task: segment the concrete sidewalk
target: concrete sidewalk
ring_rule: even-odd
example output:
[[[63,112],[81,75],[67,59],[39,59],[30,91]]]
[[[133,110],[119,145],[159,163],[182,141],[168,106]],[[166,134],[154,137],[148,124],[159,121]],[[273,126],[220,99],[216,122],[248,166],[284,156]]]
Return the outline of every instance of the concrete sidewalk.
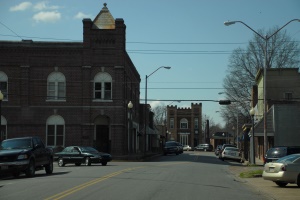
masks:
[[[295,184],[289,184],[285,187],[281,187],[277,186],[274,182],[266,180],[265,181],[262,177],[250,178],[240,178],[239,175],[243,172],[258,170],[263,170],[263,166],[262,164],[258,166],[249,166],[245,165],[237,166],[229,166],[228,168],[230,173],[234,175],[234,180],[245,184],[250,187],[254,190],[262,194],[268,198],[268,199],[279,200],[299,200],[300,198],[300,188]]]

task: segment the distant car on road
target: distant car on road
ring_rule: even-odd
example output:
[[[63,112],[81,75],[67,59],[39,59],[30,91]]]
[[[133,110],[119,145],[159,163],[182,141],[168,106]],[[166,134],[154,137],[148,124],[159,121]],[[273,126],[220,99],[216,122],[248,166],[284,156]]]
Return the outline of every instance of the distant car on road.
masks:
[[[70,146],[65,148],[60,152],[54,154],[55,160],[59,161],[58,162],[58,166],[62,167],[66,164],[76,164],[74,165],[79,166],[82,164],[89,166],[93,163],[101,163],[104,167],[109,162],[112,160],[112,156],[110,154],[106,153],[100,152],[92,147],[86,146]]]
[[[194,151],[213,151],[213,146],[210,144],[201,144],[197,145],[194,149]]]
[[[223,144],[221,148],[221,151],[220,149],[218,156],[220,160],[221,158],[221,157],[223,150],[227,147],[236,147],[236,145],[230,144]]]
[[[222,152],[221,154],[220,152],[221,156],[221,160],[225,161],[224,160],[226,159],[239,161],[240,162],[242,158],[241,159],[241,155],[238,148],[234,147],[225,147],[225,148]]]
[[[193,149],[188,145],[184,145],[183,147],[183,151],[189,151]]]
[[[163,150],[164,155],[170,154],[174,154],[178,155],[180,152],[180,148],[178,147],[178,143],[174,141],[169,141],[167,142],[166,142],[164,147]]]
[[[274,182],[280,187],[285,187],[288,183],[297,184],[299,188],[300,186],[300,154],[290,154],[292,155],[285,156],[281,158],[276,161],[267,163],[264,166],[264,170],[262,176],[264,180],[269,180]]]
[[[277,146],[279,147],[274,147],[269,149],[266,153],[266,154],[264,158],[264,163],[272,162],[277,160],[282,157],[293,154],[300,153],[300,146]]]

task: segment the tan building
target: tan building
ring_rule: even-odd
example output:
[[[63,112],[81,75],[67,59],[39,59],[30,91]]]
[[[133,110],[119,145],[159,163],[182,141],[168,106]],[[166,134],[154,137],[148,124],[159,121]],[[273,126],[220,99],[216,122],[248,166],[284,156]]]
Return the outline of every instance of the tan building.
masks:
[[[173,140],[179,142],[184,145],[189,145],[193,147],[194,147],[201,143],[203,138],[201,122],[202,122],[202,105],[201,103],[197,104],[192,103],[190,108],[177,108],[177,106],[167,106],[167,126],[168,140]]]
[[[266,85],[267,91],[267,119],[266,123],[268,140],[268,148],[275,146],[300,146],[300,94],[300,74],[298,68],[284,68],[280,69],[267,69],[267,81]],[[262,159],[264,155],[264,109],[263,98],[264,100],[263,91],[263,70],[260,70],[256,77],[257,87],[254,87],[252,101],[255,108],[255,126],[254,130],[255,140],[255,153],[257,157]]]

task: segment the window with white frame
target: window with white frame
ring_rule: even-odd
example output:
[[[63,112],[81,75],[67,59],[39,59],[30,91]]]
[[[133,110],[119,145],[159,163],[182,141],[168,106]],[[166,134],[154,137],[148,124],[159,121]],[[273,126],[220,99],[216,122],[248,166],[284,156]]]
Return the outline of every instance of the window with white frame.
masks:
[[[48,118],[46,124],[47,138],[46,142],[47,146],[64,146],[65,121],[64,120],[61,116],[57,115],[53,115]]]
[[[188,127],[188,120],[185,118],[184,118],[180,120],[180,128],[183,129],[187,129]]]
[[[62,73],[58,72],[53,72],[48,76],[47,83],[47,99],[50,100],[65,100],[66,98],[66,81],[65,77]]]
[[[112,98],[112,80],[111,76],[107,73],[101,72],[96,75],[94,79],[94,99],[99,100],[111,100]]]
[[[169,121],[170,121],[169,124],[169,128],[172,129],[174,128],[174,118],[170,118]]]
[[[3,96],[3,100],[7,100],[8,96],[8,78],[6,74],[4,72],[0,71],[0,91],[2,92]]]
[[[198,118],[194,118],[194,128],[197,129],[199,128],[199,124],[197,123],[199,123]]]

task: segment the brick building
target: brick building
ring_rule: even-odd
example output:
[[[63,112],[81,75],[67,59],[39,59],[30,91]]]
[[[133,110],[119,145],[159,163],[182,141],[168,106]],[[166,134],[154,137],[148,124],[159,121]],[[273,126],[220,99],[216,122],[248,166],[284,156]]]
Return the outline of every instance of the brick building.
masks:
[[[93,21],[89,19],[83,19],[83,42],[50,42],[26,40],[18,41],[0,41],[0,89],[5,96],[2,102],[1,123],[1,140],[8,138],[33,135],[41,137],[48,146],[86,145],[95,146],[98,150],[108,152],[114,155],[124,155],[131,151],[137,151],[142,148],[139,144],[138,132],[139,128],[139,114],[140,76],[126,51],[126,26],[123,19],[114,19],[105,4]],[[131,111],[127,106],[130,100],[133,104]]]
[[[191,103],[191,108],[177,108],[177,106],[167,106],[167,126],[168,124],[167,130],[169,134],[168,136],[168,140],[174,140],[184,145],[189,145],[193,147],[197,146],[198,144],[202,143],[203,138],[201,122],[202,122],[202,103],[196,104]]]

